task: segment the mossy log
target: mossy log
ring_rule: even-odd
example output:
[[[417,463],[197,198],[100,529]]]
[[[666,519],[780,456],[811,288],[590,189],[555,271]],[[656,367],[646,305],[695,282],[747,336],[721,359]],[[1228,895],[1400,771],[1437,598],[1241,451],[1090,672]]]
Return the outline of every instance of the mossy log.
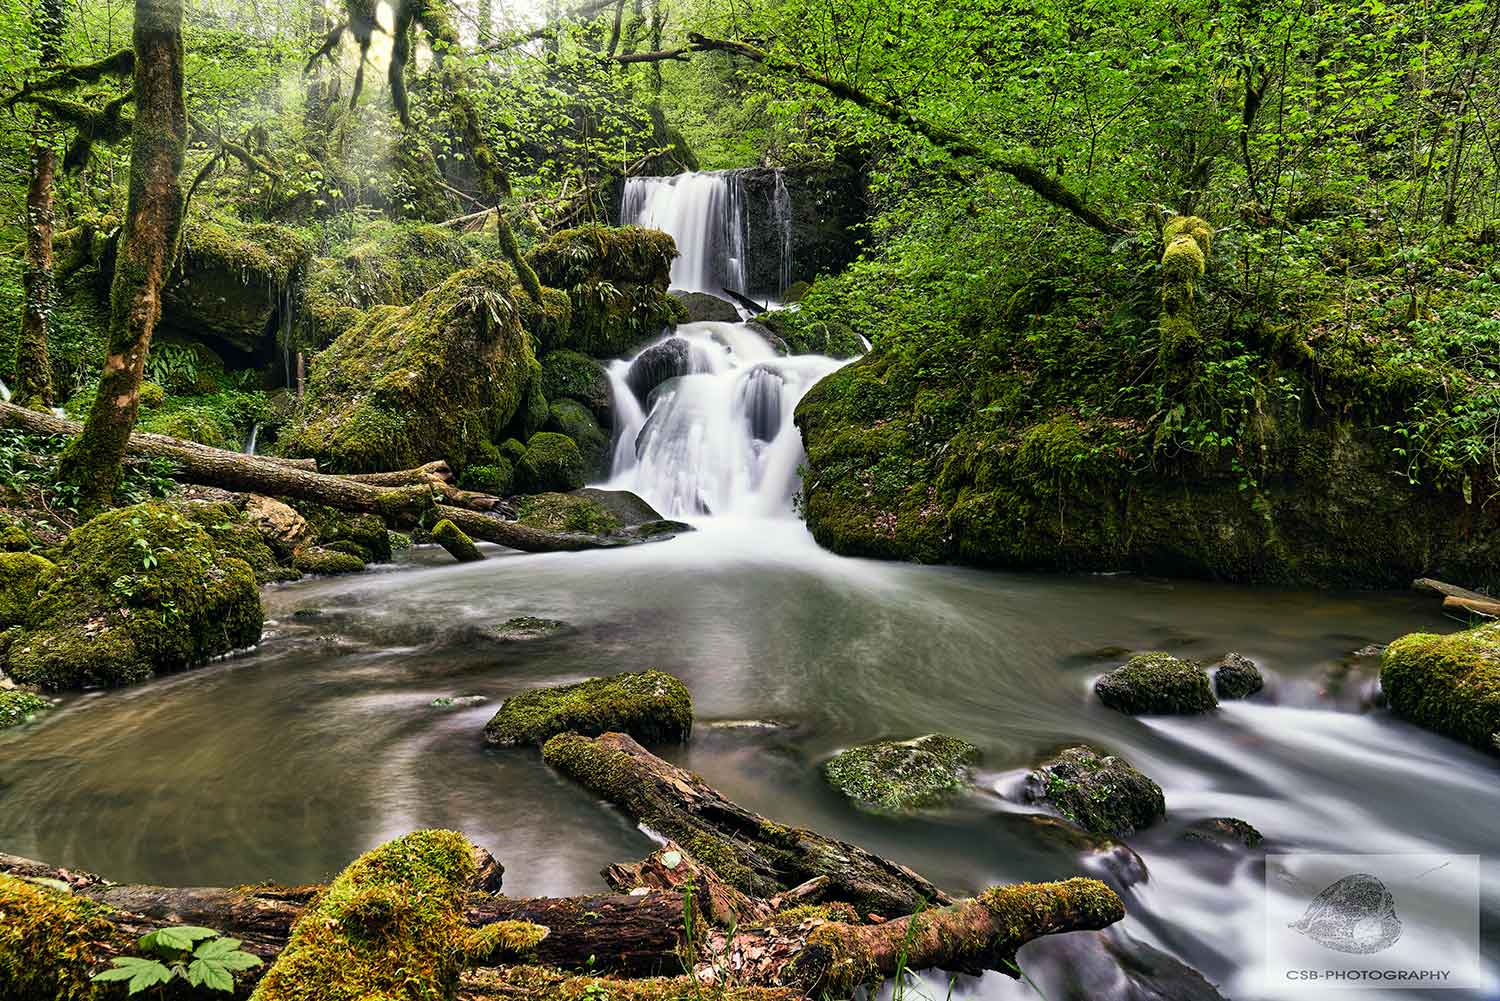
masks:
[[[680,845],[729,884],[751,897],[773,897],[820,876],[829,878],[827,898],[852,904],[861,912],[893,917],[952,902],[952,898],[914,871],[848,843],[828,838],[811,830],[786,827],[731,802],[696,775],[655,756],[626,734],[608,733],[594,739],[568,733],[549,740],[542,751],[547,762],[627,813],[632,819]]]

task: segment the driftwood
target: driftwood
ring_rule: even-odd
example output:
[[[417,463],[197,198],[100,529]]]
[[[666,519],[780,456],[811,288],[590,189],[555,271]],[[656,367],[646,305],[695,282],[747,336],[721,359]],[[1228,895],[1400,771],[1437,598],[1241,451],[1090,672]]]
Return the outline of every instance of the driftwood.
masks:
[[[615,547],[645,541],[648,535],[605,536],[537,530],[484,512],[501,506],[500,499],[452,488],[437,475],[418,475],[421,471],[372,475],[405,478],[405,485],[387,486],[353,477],[312,472],[284,460],[218,449],[161,435],[135,431],[130,437],[128,451],[131,455],[165,459],[174,465],[173,477],[184,482],[313,502],[344,510],[379,514],[388,519],[413,523],[430,511],[435,519],[448,518],[472,538],[527,552],[577,551]],[[42,434],[75,436],[82,427],[75,422],[0,402],[0,425]]]
[[[1493,618],[1500,617],[1500,601],[1486,598],[1472,598],[1450,595],[1443,600],[1443,609],[1453,611],[1461,611]]]
[[[1496,600],[1487,595],[1434,579],[1428,578],[1420,578],[1413,581],[1412,586],[1414,590],[1446,597],[1454,597],[1483,602],[1492,602]]]
[[[727,287],[721,287],[722,292],[748,311],[752,317],[767,312],[768,306],[757,302],[752,298],[742,293]]]
[[[805,829],[785,827],[728,800],[698,777],[655,756],[626,734],[610,733],[593,739],[569,733],[552,739],[543,747],[546,761],[627,813],[637,823],[688,848],[697,860],[711,866],[720,878],[750,897],[773,897],[819,877],[827,877],[827,898],[854,904],[859,913],[893,917],[952,902],[952,898],[912,870],[853,845]]]

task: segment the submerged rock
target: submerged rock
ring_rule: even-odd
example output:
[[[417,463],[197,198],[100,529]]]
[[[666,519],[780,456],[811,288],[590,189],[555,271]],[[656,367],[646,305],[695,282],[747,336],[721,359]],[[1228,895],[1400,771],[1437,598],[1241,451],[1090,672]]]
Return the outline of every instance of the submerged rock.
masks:
[[[432,540],[440,545],[460,563],[481,561],[485,558],[473,541],[450,520],[445,518],[438,522],[431,530]]]
[[[529,616],[519,616],[510,619],[491,629],[485,630],[485,635],[491,639],[508,642],[533,640],[553,635],[567,628],[569,624],[563,621]]]
[[[226,548],[181,506],[156,501],[108,511],[71,531],[57,556],[56,567],[38,580],[38,592],[9,651],[8,670],[17,681],[50,689],[131,684],[164,672],[188,667],[259,641],[264,620],[254,569],[232,548]],[[256,531],[240,523],[264,551]]]
[[[1049,804],[1066,818],[1092,834],[1125,838],[1149,826],[1165,815],[1165,799],[1160,787],[1121,757],[1103,755],[1089,747],[1080,745],[1065,749],[1041,765],[1026,778],[1025,794],[1031,801]]]
[[[1202,819],[1191,824],[1182,836],[1187,840],[1227,848],[1243,847],[1250,848],[1258,847],[1264,840],[1263,835],[1249,823],[1236,818],[1219,817]]]
[[[824,764],[823,773],[829,784],[850,798],[865,805],[894,811],[915,809],[935,804],[968,786],[970,782],[968,767],[978,760],[979,752],[975,746],[959,738],[941,734],[931,734],[904,741],[875,741],[855,746],[840,752]]]
[[[1491,624],[1447,635],[1409,634],[1388,645],[1381,661],[1380,683],[1388,705],[1396,714],[1416,724],[1492,752],[1500,750],[1500,624]]]
[[[29,721],[39,714],[49,711],[53,706],[49,701],[31,692],[19,689],[0,689],[0,729],[7,729]]]
[[[488,744],[503,746],[543,743],[557,734],[572,732],[591,737],[607,732],[623,732],[645,743],[685,742],[691,734],[693,721],[693,706],[690,693],[680,680],[660,671],[651,670],[588,680],[572,685],[528,691],[508,699],[484,729]]]
[[[631,362],[625,376],[626,383],[641,404],[646,407],[653,391],[670,380],[686,374],[691,370],[691,349],[687,340],[679,336],[670,338],[645,350]]]
[[[1189,714],[1205,712],[1217,708],[1217,701],[1210,686],[1209,678],[1199,664],[1161,652],[1150,652],[1135,656],[1124,665],[1105,675],[1096,682],[1095,691],[1105,706],[1130,715],[1159,714]]]
[[[1264,686],[1264,680],[1256,664],[1248,658],[1232,652],[1227,654],[1213,667],[1213,684],[1217,696],[1222,699],[1241,699],[1260,691]]]

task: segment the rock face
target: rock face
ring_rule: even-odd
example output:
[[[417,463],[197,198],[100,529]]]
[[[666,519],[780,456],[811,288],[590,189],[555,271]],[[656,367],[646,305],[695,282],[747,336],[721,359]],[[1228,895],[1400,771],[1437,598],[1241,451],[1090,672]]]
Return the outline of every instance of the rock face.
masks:
[[[533,250],[529,259],[543,284],[566,291],[571,304],[571,323],[540,338],[545,349],[568,348],[596,357],[617,358],[644,342],[659,336],[665,327],[685,319],[685,309],[666,293],[671,263],[677,252],[672,237],[659,231],[635,227],[588,226],[556,233]]]
[[[865,182],[858,164],[842,161],[822,166],[777,170],[756,168],[738,172],[745,200],[747,276],[748,294],[779,296],[789,281],[810,280],[820,274],[836,274],[858,256],[857,242],[869,214]],[[781,212],[778,208],[778,172],[790,217],[791,266],[783,268]]]
[[[970,781],[968,767],[979,759],[978,748],[962,739],[940,734],[931,734],[904,741],[876,741],[845,749],[823,765],[823,774],[830,784],[851,799],[868,806],[894,811],[916,809],[938,803],[966,787]]]
[[[409,468],[443,458],[458,470],[483,457],[523,403],[537,366],[524,321],[536,322],[509,266],[491,263],[457,273],[408,307],[376,307],[316,358],[304,402],[293,427],[283,433],[282,448],[287,455],[314,457],[330,471],[353,472]]]
[[[1448,635],[1408,634],[1389,645],[1382,656],[1380,686],[1392,711],[1418,725],[1492,752],[1500,751],[1500,623]]]
[[[609,379],[600,363],[581,353],[564,349],[552,351],[542,357],[542,388],[546,398],[551,401],[566,399],[576,400],[588,408],[600,425],[608,427],[613,422],[612,397]]]
[[[694,709],[689,691],[678,679],[662,672],[650,670],[594,679],[572,685],[529,691],[508,699],[485,728],[485,740],[492,745],[540,744],[559,734],[571,732],[593,737],[606,732],[624,732],[643,742],[685,742],[691,734]]]
[[[710,321],[734,323],[741,319],[737,308],[732,302],[711,293],[693,291],[673,290],[669,293],[684,306],[688,322],[701,322]]]
[[[122,685],[142,681],[156,674],[188,667],[259,641],[263,617],[255,573],[248,563],[218,541],[183,508],[155,501],[106,512],[70,532],[58,556],[56,568],[39,580],[39,590],[11,647],[6,670],[18,681],[49,689]],[[258,544],[257,532],[244,526]]]
[[[1217,701],[1211,689],[1208,676],[1198,664],[1161,652],[1151,652],[1135,656],[1124,665],[1105,675],[1096,682],[1095,691],[1104,705],[1130,715],[1163,714],[1191,714],[1209,711],[1217,707]]]
[[[1263,689],[1264,680],[1256,664],[1248,658],[1233,652],[1226,654],[1213,668],[1213,681],[1215,692],[1220,699],[1243,699]]]
[[[1127,837],[1151,825],[1165,815],[1165,799],[1160,787],[1122,758],[1102,755],[1091,748],[1081,745],[1065,749],[1028,775],[1025,788],[1028,799],[1050,805],[1066,818],[1093,834],[1112,837]]]
[[[644,408],[652,391],[667,380],[689,373],[691,349],[687,341],[678,337],[673,337],[646,349],[632,361],[624,379]]]

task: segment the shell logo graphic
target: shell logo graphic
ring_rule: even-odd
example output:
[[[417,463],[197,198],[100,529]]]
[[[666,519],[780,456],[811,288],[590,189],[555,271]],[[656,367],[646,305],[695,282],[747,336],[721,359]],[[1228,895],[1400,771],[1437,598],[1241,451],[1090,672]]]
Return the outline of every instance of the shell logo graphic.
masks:
[[[1383,882],[1370,873],[1357,873],[1343,877],[1325,888],[1311,901],[1301,919],[1288,926],[1328,949],[1347,954],[1371,954],[1390,948],[1401,938],[1403,924],[1396,912],[1394,898]]]

